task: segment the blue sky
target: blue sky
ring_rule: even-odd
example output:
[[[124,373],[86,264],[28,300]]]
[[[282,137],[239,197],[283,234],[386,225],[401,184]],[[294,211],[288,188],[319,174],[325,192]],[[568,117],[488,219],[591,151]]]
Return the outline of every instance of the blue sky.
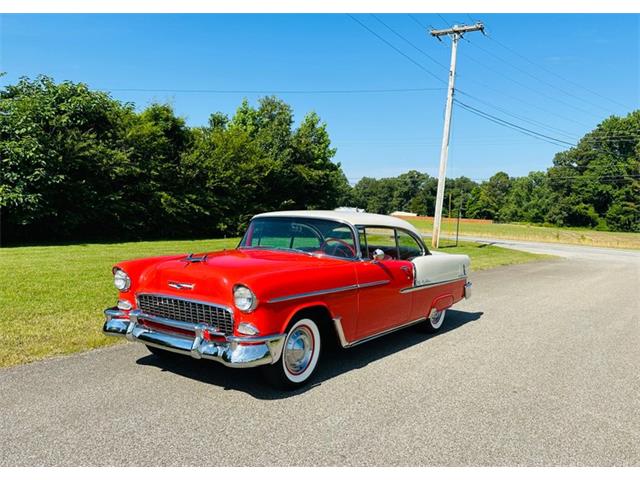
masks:
[[[447,71],[450,55],[449,43],[432,39],[421,26],[443,28],[447,23],[470,23],[472,18],[484,20],[490,38],[474,32],[459,43],[457,99],[485,112],[564,141],[574,142],[609,114],[623,115],[640,104],[640,20],[638,15],[522,15],[448,14],[378,15],[379,19],[424,52],[417,51],[368,13],[355,17],[421,65],[421,69],[346,15],[1,15],[0,70],[7,72],[1,83],[13,83],[21,76],[49,75],[58,81],[86,82],[90,87],[109,90],[116,99],[134,102],[139,109],[154,101],[169,102],[190,125],[204,125],[210,113],[220,111],[232,114],[244,96],[254,103],[262,95],[247,93],[206,93],[168,92],[160,90],[238,90],[245,91],[413,89],[437,89],[420,91],[373,93],[282,93],[278,95],[293,106],[297,121],[308,111],[315,110],[327,124],[337,156],[351,183],[364,176],[393,176],[413,168],[437,175],[443,117]],[[515,132],[455,107],[448,175],[485,179],[500,169],[516,176],[550,167],[554,153],[564,148]]]

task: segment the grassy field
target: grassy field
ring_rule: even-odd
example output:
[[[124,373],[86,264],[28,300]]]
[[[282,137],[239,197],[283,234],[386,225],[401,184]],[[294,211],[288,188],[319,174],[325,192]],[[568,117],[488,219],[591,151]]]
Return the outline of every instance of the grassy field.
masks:
[[[86,244],[66,246],[0,248],[0,368],[56,355],[78,352],[114,343],[118,340],[102,335],[103,309],[115,305],[116,291],[112,284],[111,268],[114,263],[127,259],[175,253],[209,251],[236,247],[238,239],[189,241],[167,241],[109,244]],[[471,256],[474,270],[543,259],[547,257],[490,246],[463,242],[458,248],[442,248],[447,253],[464,253]]]
[[[574,244],[593,246],[620,248],[640,249],[640,233],[614,232],[597,231],[588,229],[533,226],[524,224],[479,223],[462,220],[460,224],[460,235],[498,238],[516,240]],[[406,218],[410,222],[416,226],[421,232],[431,234],[433,226],[432,220]],[[456,220],[443,219],[442,235],[455,235],[456,227]]]

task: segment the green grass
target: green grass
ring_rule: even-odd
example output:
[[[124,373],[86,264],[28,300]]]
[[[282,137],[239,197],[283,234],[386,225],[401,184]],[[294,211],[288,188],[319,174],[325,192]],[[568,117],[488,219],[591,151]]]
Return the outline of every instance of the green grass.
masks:
[[[117,297],[112,281],[111,268],[116,262],[128,259],[173,253],[196,252],[234,248],[239,239],[224,240],[168,241],[110,244],[88,244],[84,245],[4,248],[0,250],[0,367],[22,363],[54,355],[78,352],[114,343],[115,339],[104,336],[101,332],[103,309],[115,305]]]
[[[616,232],[609,232],[580,228],[570,228],[550,227],[522,224],[475,223],[462,220],[460,224],[460,235],[517,240],[553,243],[560,243],[618,248],[640,249],[640,233]],[[432,232],[433,224],[430,219],[415,219],[405,218],[421,231],[428,234]],[[443,219],[442,235],[455,235],[456,227],[455,219]]]
[[[66,246],[0,248],[0,368],[56,355],[78,352],[115,343],[117,339],[106,337],[101,333],[103,309],[115,305],[117,295],[112,283],[111,266],[121,260],[165,254],[210,251],[236,247],[238,239],[189,241],[164,241],[114,244],[89,244]],[[458,248],[442,248],[447,253],[464,253],[471,256],[473,270],[490,268],[495,266],[527,262],[544,257],[490,246],[463,242]]]

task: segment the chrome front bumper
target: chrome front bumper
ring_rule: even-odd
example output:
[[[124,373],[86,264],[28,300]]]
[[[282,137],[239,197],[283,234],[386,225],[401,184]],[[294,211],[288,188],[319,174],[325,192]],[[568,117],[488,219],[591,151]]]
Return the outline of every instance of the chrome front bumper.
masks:
[[[471,298],[472,294],[472,283],[470,282],[466,282],[464,286],[464,298],[467,299]]]
[[[224,336],[206,325],[190,324],[146,315],[138,310],[127,312],[115,308],[105,310],[106,321],[103,326],[103,333],[112,336],[124,336],[129,340],[143,343],[150,346],[190,356],[197,359],[207,359],[219,362],[229,367],[240,368],[252,367],[274,363],[278,361],[282,352],[285,335],[274,335],[259,337],[248,337]],[[193,331],[195,336],[190,336],[165,332],[139,322],[141,318],[167,327]]]

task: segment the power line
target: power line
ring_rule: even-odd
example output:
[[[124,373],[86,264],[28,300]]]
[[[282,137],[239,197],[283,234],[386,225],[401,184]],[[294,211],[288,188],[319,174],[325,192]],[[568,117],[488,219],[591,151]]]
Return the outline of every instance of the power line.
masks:
[[[508,94],[472,77],[464,77],[463,75],[459,75],[459,77],[464,78],[478,85],[498,93],[502,96],[510,98],[524,105],[527,105],[536,109],[557,117],[565,121],[571,122],[584,128],[592,128],[590,126],[578,121],[573,118],[562,115],[542,107],[540,105],[532,103],[515,96]],[[484,103],[486,105],[501,111],[505,113],[505,110],[498,107],[483,100],[478,99],[460,90],[457,90],[458,93],[462,93],[477,101]],[[418,26],[422,27],[422,25],[414,16],[409,14],[411,18]],[[537,121],[529,120],[532,124]],[[577,136],[574,134],[570,133],[569,136]],[[450,23],[444,19],[446,24]],[[475,61],[475,58],[469,57],[470,58]],[[560,130],[557,127],[553,129]],[[565,130],[564,133],[568,133]]]
[[[470,20],[473,23],[475,23],[479,20],[474,20],[471,16],[471,15],[467,13],[466,15]]]
[[[433,87],[431,88],[399,88],[377,89],[354,89],[332,90],[230,90],[208,89],[160,89],[138,88],[103,88],[99,90],[116,92],[120,91],[125,92],[168,93],[183,93],[206,94],[331,94],[386,93],[404,93],[434,91],[442,91],[445,87]]]
[[[575,110],[591,116],[597,116],[593,112],[558,98],[553,97],[543,91],[528,85],[512,77],[507,75],[503,72],[500,72],[500,77],[508,80],[543,97],[547,98],[556,103],[560,103]],[[465,56],[470,60],[479,65],[486,70],[492,72],[496,71],[483,62],[466,53]],[[465,39],[469,44],[474,45],[469,39]],[[536,77],[530,74],[535,79]]]
[[[421,64],[403,52],[394,45],[381,36],[373,30],[360,21],[354,16],[352,14],[346,13],[350,18],[356,22],[363,28],[393,49],[394,50],[426,73],[435,78],[438,82],[446,84],[446,82],[436,75],[427,69]]]
[[[522,68],[517,66],[496,54],[473,42],[467,40],[468,43],[492,57],[518,71],[548,86],[557,90],[565,95],[596,107],[609,113],[610,109],[578,96],[543,79]],[[589,112],[580,108],[583,112],[591,113]],[[570,106],[570,104],[563,102],[564,103]]]
[[[430,88],[399,88],[377,89],[354,89],[332,90],[226,90],[204,89],[161,89],[139,88],[101,88],[100,90],[113,92],[122,91],[138,92],[161,93],[192,93],[197,94],[201,93],[210,94],[348,94],[389,93],[414,93],[436,91],[441,91],[445,89],[441,87],[434,87]],[[559,132],[564,132],[567,136],[572,137],[576,135],[531,119],[511,113],[495,105],[489,104],[476,97],[470,95],[458,90],[458,92],[470,97],[477,101],[485,103],[493,108],[501,111],[507,115],[525,122],[537,125],[550,130],[556,130]],[[631,134],[607,135],[588,134],[594,142],[597,139],[626,139],[631,142],[640,139],[640,133],[636,135]]]
[[[435,14],[444,22],[446,26],[451,27],[450,21],[449,23],[441,14],[437,13]]]
[[[571,139],[579,137],[579,135],[544,123],[524,116],[513,113],[492,103],[486,102],[478,98],[463,91],[459,90],[456,92],[484,104],[494,109],[499,111],[508,116],[532,125],[536,125],[537,126],[553,132],[557,135],[558,134]]]
[[[592,128],[592,126],[586,124],[578,121],[573,118],[562,115],[539,105],[522,99],[516,96],[506,93],[483,82],[472,79],[473,82],[487,89],[495,92],[504,97],[509,98],[524,105],[531,107],[556,117],[575,124],[585,128]],[[457,92],[484,104],[490,107],[498,109],[493,104],[474,96],[462,90],[458,89]]]
[[[563,89],[561,89],[530,73],[511,64],[504,59],[483,48],[467,39],[464,39],[469,43],[493,56],[494,57],[508,64],[513,68],[520,71],[537,80],[559,90],[563,93],[567,95],[589,104],[594,105],[608,112],[610,111],[602,106],[581,98]],[[549,98],[552,98],[537,89],[534,89],[511,78],[506,77],[523,87],[529,89]],[[562,100],[554,100],[564,104],[570,107],[592,115],[592,113],[579,107],[577,107]],[[438,14],[438,15],[447,25],[451,25],[449,21],[445,19],[442,15]],[[489,68],[483,64],[467,54],[470,59],[479,63],[485,68]],[[498,42],[490,36],[488,37],[492,40]],[[468,13],[467,15],[471,20],[472,18]],[[539,66],[531,61],[530,62],[537,66]],[[510,49],[510,50],[517,54],[518,53]],[[527,58],[521,55],[521,56],[526,59]]]
[[[374,19],[375,19],[395,35],[401,39],[406,43],[416,50],[441,67],[448,70],[449,67],[439,61],[430,55],[410,41],[405,37],[392,28],[378,17],[374,14],[371,14]]]
[[[407,16],[411,18],[421,29],[423,29],[427,30],[427,27],[422,24],[413,14],[407,14]]]
[[[502,96],[509,98],[523,104],[559,118],[565,121],[571,122],[584,128],[591,128],[591,126],[578,121],[573,118],[565,116],[540,106],[540,105],[526,101],[516,96],[508,94],[472,77],[463,77],[466,79],[478,85],[498,93]],[[506,112],[507,111],[492,104],[488,103],[460,90],[457,92],[468,96],[473,99],[502,112]],[[555,127],[548,127],[556,130],[561,131],[570,136],[577,136],[577,135]],[[520,82],[516,81],[515,82],[528,89],[532,89],[531,88]],[[413,21],[420,26],[423,25],[412,16]],[[536,123],[536,121],[529,119],[529,123]],[[477,63],[478,61],[469,56],[469,58]],[[533,90],[541,94],[546,95],[539,91],[534,89]],[[566,104],[571,107],[576,108],[572,104]],[[446,20],[445,18],[445,23],[450,23]],[[564,103],[561,99],[559,103]],[[592,112],[586,112],[590,114]]]
[[[404,145],[409,146],[419,145],[426,146],[436,146],[440,145],[440,139],[434,138],[424,138],[392,139],[384,140],[377,138],[373,139],[333,139],[332,143],[345,145],[354,144],[366,144],[389,145],[400,146]],[[456,146],[499,145],[519,145],[523,142],[513,139],[506,139],[503,135],[496,138],[487,137],[477,138],[466,138],[461,141],[456,142]],[[640,142],[640,137],[626,138],[627,137],[604,136],[597,138],[593,138],[583,137],[579,142],[594,143],[598,143],[603,141],[624,142],[628,142],[633,143]]]
[[[544,134],[521,126],[495,116],[457,100],[453,101],[464,109],[478,116],[480,116],[492,122],[518,131],[526,135],[557,145],[557,146],[574,147],[575,144],[556,138]]]
[[[519,57],[540,69],[564,81],[572,84],[590,93],[610,102],[623,107],[628,110],[632,110],[634,109],[615,100],[603,95],[600,93],[563,76],[532,60],[524,55],[509,47],[495,38],[491,35],[487,34],[488,38],[506,50]]]

